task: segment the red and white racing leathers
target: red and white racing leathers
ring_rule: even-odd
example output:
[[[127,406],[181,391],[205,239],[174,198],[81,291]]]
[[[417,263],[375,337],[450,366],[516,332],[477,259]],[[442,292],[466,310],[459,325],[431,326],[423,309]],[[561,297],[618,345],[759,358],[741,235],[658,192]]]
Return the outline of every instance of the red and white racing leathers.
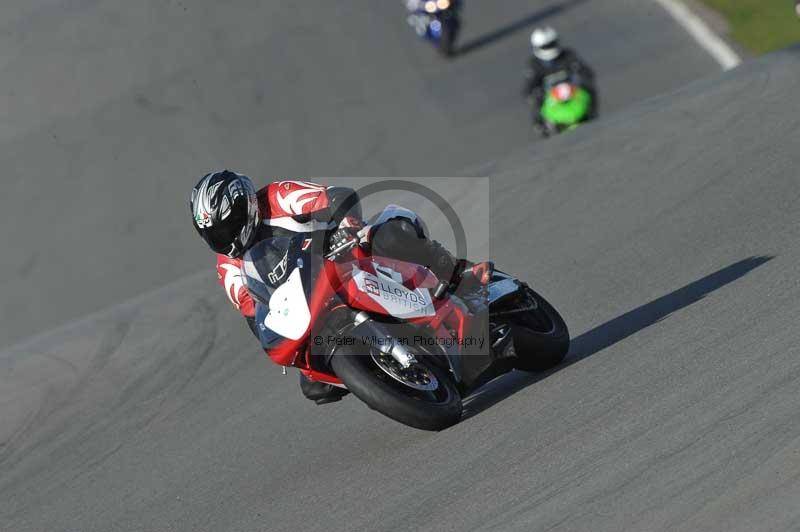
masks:
[[[361,221],[359,198],[353,189],[341,187],[330,187],[302,181],[282,181],[272,183],[257,192],[260,213],[264,229],[273,228],[274,232],[305,233],[320,233],[335,230],[346,214]],[[461,266],[458,260],[436,241],[428,239],[421,225],[416,222],[416,215],[404,209],[412,216],[400,215],[379,222],[372,228],[369,238],[369,246],[376,255],[390,257],[427,266],[441,279],[452,279]],[[218,279],[232,303],[248,321],[255,335],[255,303],[245,287],[241,271],[242,261],[217,254],[217,267]],[[259,230],[255,238],[264,238],[272,234],[269,230]]]
[[[332,191],[343,192],[348,196],[353,195],[353,190],[325,186],[303,181],[281,181],[271,183],[258,191],[259,212],[264,225],[294,232],[306,232],[331,230],[336,226],[330,219],[330,210],[333,202],[331,196]],[[232,258],[217,253],[217,271],[218,279],[231,302],[245,318],[253,319],[255,315],[255,303],[245,287],[241,272],[242,260]]]

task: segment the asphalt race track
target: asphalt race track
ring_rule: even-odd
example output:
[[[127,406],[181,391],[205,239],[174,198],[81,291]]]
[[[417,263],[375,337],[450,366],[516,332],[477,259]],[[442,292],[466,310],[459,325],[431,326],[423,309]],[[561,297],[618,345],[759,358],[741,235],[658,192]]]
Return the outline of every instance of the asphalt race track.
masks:
[[[75,314],[43,316],[46,324],[71,320],[123,293],[126,301],[0,351],[0,531],[257,530],[570,530],[614,531],[789,530],[800,528],[800,329],[798,139],[800,118],[790,104],[800,80],[800,47],[635,103],[571,134],[522,150],[454,128],[477,144],[427,151],[437,174],[483,164],[491,171],[491,253],[501,267],[526,279],[562,311],[575,338],[566,363],[544,376],[512,373],[469,398],[463,423],[440,433],[421,432],[393,423],[352,398],[319,408],[301,397],[293,372],[287,378],[265,360],[208,272],[182,263],[201,255],[185,222],[185,170],[254,150],[223,142],[219,152],[207,154],[177,133],[182,120],[200,120],[190,113],[122,150],[108,188],[94,192],[132,198],[121,220],[131,220],[144,201],[180,203],[162,236],[174,236],[179,254],[167,259],[159,283],[144,275],[153,264],[121,269],[122,262],[152,245],[164,252],[168,242],[153,237],[155,220],[132,228],[86,227],[98,235],[118,235],[128,249],[103,246],[77,253],[67,235],[55,235],[53,257],[42,251],[30,269],[4,281],[4,315],[27,324],[31,314],[10,316],[6,307],[24,282],[39,300],[60,278],[36,280],[59,262],[97,257],[98,284],[84,307],[73,309],[55,295],[55,305]],[[339,173],[422,173],[422,160],[402,162],[403,151],[387,141],[372,157],[356,162],[323,142]],[[63,118],[62,130],[95,135],[72,169],[112,163],[114,151],[92,157],[103,136],[95,129],[126,109],[124,103]],[[159,184],[158,163],[176,176],[155,189],[126,189],[135,151],[154,149],[159,135],[178,144],[157,150],[140,177],[147,185]],[[407,97],[412,101],[432,90],[421,72],[441,67],[423,46],[395,51],[426,89]],[[36,125],[28,137],[3,140],[3,158],[35,156]],[[24,18],[30,24],[45,24],[56,2],[36,2]],[[464,64],[495,52],[511,45],[511,36],[463,55]],[[46,196],[21,174],[13,187],[45,204],[61,196]],[[281,172],[288,172],[293,158],[289,143],[277,152]],[[65,219],[87,227],[94,215],[74,210]],[[267,167],[268,156],[251,151],[245,167]],[[420,131],[429,140],[453,125],[444,119],[431,131]],[[300,6],[293,11],[310,19],[326,9]],[[486,113],[481,122],[484,133],[502,125]],[[375,33],[407,39],[401,26]],[[252,123],[244,133],[265,135],[269,128]],[[469,209],[469,197],[454,197],[455,209]],[[209,147],[222,132],[202,132]],[[49,164],[43,155],[31,161],[38,170]],[[107,281],[116,277],[127,284],[118,289]],[[355,142],[342,133],[340,149]],[[150,131],[143,117],[136,135]],[[461,69],[461,57],[443,68]],[[555,14],[566,26],[572,15]],[[64,182],[45,182],[63,192]]]
[[[406,26],[402,2],[308,0],[303,2],[182,0],[6,0],[0,8],[0,109],[0,166],[5,170],[0,205],[0,241],[8,252],[0,253],[0,347],[199,271],[210,259],[191,230],[185,208],[189,189],[205,171],[228,166],[259,178],[319,176],[451,176],[536,142],[520,92],[530,30],[537,24],[554,24],[598,71],[603,113],[717,71],[719,67],[654,3],[625,0],[503,0],[501,9],[490,0],[467,1],[462,55],[446,64]]]

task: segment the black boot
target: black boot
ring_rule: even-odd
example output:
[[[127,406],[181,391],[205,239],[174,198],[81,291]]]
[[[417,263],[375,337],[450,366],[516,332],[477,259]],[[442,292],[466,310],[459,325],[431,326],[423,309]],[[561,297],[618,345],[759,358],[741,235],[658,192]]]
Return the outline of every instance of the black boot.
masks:
[[[428,267],[442,280],[450,280],[456,271],[457,259],[439,243],[426,237],[421,227],[404,218],[395,218],[387,221],[373,228],[370,239],[373,254],[394,258]]]
[[[309,379],[300,373],[300,384],[301,390],[305,397],[319,405],[335,402],[341,400],[341,398],[349,393],[349,391],[332,385]]]
[[[452,284],[456,284],[460,281],[461,275],[465,261],[456,259],[447,249],[438,242],[434,240],[425,240],[422,245],[427,260],[423,263],[441,280],[448,281]]]

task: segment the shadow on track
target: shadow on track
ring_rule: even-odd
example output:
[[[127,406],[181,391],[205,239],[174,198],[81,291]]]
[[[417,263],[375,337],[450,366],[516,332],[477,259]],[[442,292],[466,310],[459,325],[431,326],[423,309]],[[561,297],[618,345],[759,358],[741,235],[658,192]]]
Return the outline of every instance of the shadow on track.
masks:
[[[458,47],[455,51],[456,56],[464,55],[496,42],[510,36],[515,33],[540,22],[545,19],[558,14],[577,5],[587,0],[567,0],[538,10],[526,16],[469,41]]]
[[[572,339],[569,353],[562,364],[546,372],[533,374],[516,371],[496,379],[478,390],[464,400],[465,418],[471,417],[546,377],[605,349],[666,318],[671,314],[699,301],[709,294],[740,278],[774,258],[773,256],[754,256],[739,261],[606,322]]]

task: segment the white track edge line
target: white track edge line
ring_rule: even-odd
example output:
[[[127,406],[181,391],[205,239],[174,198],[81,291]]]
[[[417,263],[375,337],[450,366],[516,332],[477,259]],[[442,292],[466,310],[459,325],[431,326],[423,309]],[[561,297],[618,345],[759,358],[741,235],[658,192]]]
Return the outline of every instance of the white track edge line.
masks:
[[[696,15],[680,0],[654,0],[659,4],[716,60],[725,71],[729,70],[739,65],[741,60],[737,53],[722,39],[711,30],[706,23]]]

